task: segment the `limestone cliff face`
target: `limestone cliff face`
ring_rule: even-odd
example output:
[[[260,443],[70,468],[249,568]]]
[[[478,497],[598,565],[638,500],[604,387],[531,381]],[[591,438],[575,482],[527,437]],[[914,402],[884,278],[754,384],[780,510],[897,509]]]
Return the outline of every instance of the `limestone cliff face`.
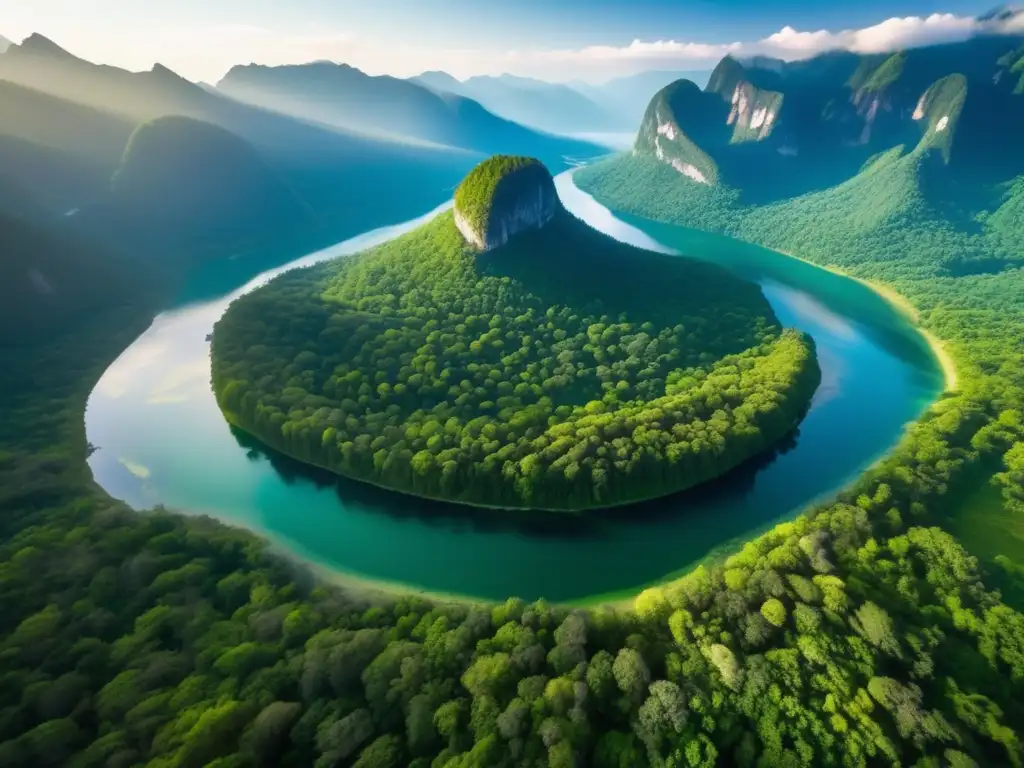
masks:
[[[681,174],[699,183],[712,184],[718,182],[718,168],[707,148],[723,142],[717,135],[727,131],[727,112],[718,99],[701,92],[700,88],[688,80],[679,80],[662,89],[652,100],[646,112],[634,145],[635,153],[652,154],[659,160],[671,166]]]
[[[482,252],[490,251],[505,244],[519,233],[539,229],[553,219],[561,207],[551,175],[541,163],[527,158],[498,158],[487,161],[472,172],[457,191],[454,212],[455,224],[466,241]]]

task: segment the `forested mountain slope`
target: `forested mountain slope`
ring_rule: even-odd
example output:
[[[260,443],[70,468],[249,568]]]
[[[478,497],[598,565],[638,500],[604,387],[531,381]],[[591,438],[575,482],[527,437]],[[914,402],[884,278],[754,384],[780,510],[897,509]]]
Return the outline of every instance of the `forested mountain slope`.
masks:
[[[955,44],[868,56],[839,52],[792,64],[757,60],[744,64],[728,56],[717,66],[704,90],[681,80],[665,88],[652,100],[641,126],[635,150],[662,159],[698,181],[734,189],[746,202],[765,203],[832,186],[856,175],[873,156],[897,147],[934,149],[949,178],[968,185],[989,184],[1005,176],[1006,168],[1021,165],[1022,151],[1014,127],[1024,122],[1024,100],[1014,98],[1014,84],[1005,76],[1007,55],[1019,45],[1019,39],[993,35]]]
[[[140,125],[130,138],[120,163],[109,181],[109,195],[75,216],[93,236],[119,246],[147,249],[156,240],[156,251],[189,253],[196,245],[209,252],[219,245],[237,247],[246,243],[285,238],[290,233],[322,225],[309,205],[303,201],[246,141],[222,128],[186,117],[163,117]]]
[[[478,102],[457,93],[437,92],[414,82],[386,76],[370,76],[351,66],[329,62],[317,62],[303,65],[272,67],[253,65],[235,67],[217,84],[219,90],[236,98],[327,124],[400,138],[418,139],[485,153],[503,152],[537,154],[557,167],[565,154],[583,159],[604,152],[594,145],[539,133],[493,114]]]
[[[133,293],[147,294],[152,292],[141,271],[133,267],[127,259],[101,248],[0,212],[0,347],[15,345],[38,345],[71,328],[72,324],[128,301]]]

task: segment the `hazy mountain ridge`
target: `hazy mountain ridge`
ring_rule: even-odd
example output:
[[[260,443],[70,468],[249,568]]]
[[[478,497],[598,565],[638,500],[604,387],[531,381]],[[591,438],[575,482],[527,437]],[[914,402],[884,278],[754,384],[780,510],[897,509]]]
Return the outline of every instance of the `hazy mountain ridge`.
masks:
[[[412,78],[412,82],[418,83],[435,91],[445,91],[476,100],[489,110],[508,119],[546,131],[557,133],[577,133],[622,130],[628,123],[603,105],[597,103],[588,96],[567,85],[510,75],[492,76],[475,76],[460,82],[447,73],[434,71]]]
[[[243,103],[195,85],[159,65],[147,72],[135,73],[82,60],[42,36],[35,35],[0,56],[0,152],[16,161],[5,165],[0,175],[10,175],[7,189],[28,189],[41,205],[17,210],[17,214],[51,217],[75,213],[65,224],[103,235],[109,243],[124,235],[141,259],[158,258],[186,240],[181,233],[154,230],[154,236],[142,249],[136,248],[146,215],[133,224],[125,206],[133,201],[115,196],[111,181],[136,126],[163,118],[185,117],[221,128],[251,146],[265,168],[315,211],[319,226],[310,228],[306,236],[310,248],[326,245],[358,230],[401,220],[441,203],[477,158],[463,151],[433,146],[417,146],[324,126]],[[216,188],[225,193],[210,213],[241,221],[230,209],[232,201],[246,199],[249,177],[244,174],[226,178]],[[284,235],[251,216],[252,232],[237,232],[240,244],[253,242],[252,235]],[[103,222],[121,222],[103,233]],[[191,195],[187,185],[178,185],[178,193]]]
[[[482,105],[460,93],[439,92],[416,82],[387,76],[370,76],[351,66],[329,62],[317,62],[309,64],[272,67],[253,65],[233,67],[218,85],[220,91],[238,99],[331,125],[369,132],[380,132],[396,138],[408,138],[490,154],[501,151],[530,152],[546,157],[551,163],[559,163],[562,155],[591,156],[600,153],[601,149],[586,143],[542,134],[491,113]]]
[[[597,85],[579,81],[574,81],[568,84],[587,96],[613,114],[622,130],[635,130],[636,126],[642,118],[652,95],[671,83],[681,79],[687,79],[704,88],[712,71],[692,70],[650,70],[635,74],[612,79]]]
[[[239,102],[190,82],[160,64],[145,72],[133,72],[80,59],[41,35],[33,35],[0,56],[0,78],[62,98],[142,121],[173,114],[196,118],[217,124],[268,150],[283,154],[307,156],[313,153],[334,155],[363,156],[367,153],[390,152],[396,148],[394,142],[339,128],[325,129],[285,115]],[[438,148],[437,152],[450,154],[450,150]]]
[[[318,223],[310,207],[293,192],[250,144],[223,128],[187,117],[166,116],[141,124],[133,134],[110,184],[110,197],[97,209],[97,236],[108,230],[117,231],[117,242],[127,237],[144,243],[159,235],[165,246],[183,248],[202,243],[206,248],[219,243],[231,244],[262,237],[277,237],[298,227],[315,227]]]

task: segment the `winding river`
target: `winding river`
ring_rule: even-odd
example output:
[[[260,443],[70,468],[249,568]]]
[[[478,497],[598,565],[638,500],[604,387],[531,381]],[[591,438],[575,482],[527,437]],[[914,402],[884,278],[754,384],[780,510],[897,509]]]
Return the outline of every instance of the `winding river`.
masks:
[[[227,427],[210,392],[208,334],[231,300],[284,270],[363,249],[411,229],[437,213],[363,235],[264,274],[226,296],[181,305],[162,314],[106,371],[91,395],[86,412],[87,439],[98,448],[89,461],[95,478],[108,492],[141,510],[158,505],[215,518],[262,533],[285,551],[341,578],[435,593],[502,600],[509,596],[577,602],[627,595],[731,547],[842,487],[895,444],[907,423],[917,418],[942,390],[942,376],[925,340],[894,307],[865,285],[780,254],[723,237],[614,215],[574,186],[569,172],[555,179],[564,206],[594,227],[637,246],[712,260],[759,282],[782,322],[809,332],[816,341],[824,380],[800,429],[786,444],[710,484],[664,499],[585,517],[494,513],[423,501],[320,475],[260,449]]]

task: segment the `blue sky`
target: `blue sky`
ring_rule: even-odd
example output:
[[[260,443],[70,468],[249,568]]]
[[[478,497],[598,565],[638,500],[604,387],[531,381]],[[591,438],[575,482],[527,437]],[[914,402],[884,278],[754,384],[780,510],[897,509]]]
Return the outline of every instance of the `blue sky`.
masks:
[[[974,32],[972,17],[990,9],[990,2],[970,0],[860,0],[850,3],[777,0],[246,0],[16,0],[0,7],[0,33],[16,41],[36,30],[86,58],[142,70],[157,60],[194,79],[217,80],[233,63],[296,63],[323,58],[345,61],[371,72],[407,76],[426,69],[445,69],[458,76],[506,71],[557,80],[580,78],[596,81],[651,68],[697,69],[711,67],[725,52],[760,52],[798,59],[828,48],[845,47],[867,50],[966,37]]]

